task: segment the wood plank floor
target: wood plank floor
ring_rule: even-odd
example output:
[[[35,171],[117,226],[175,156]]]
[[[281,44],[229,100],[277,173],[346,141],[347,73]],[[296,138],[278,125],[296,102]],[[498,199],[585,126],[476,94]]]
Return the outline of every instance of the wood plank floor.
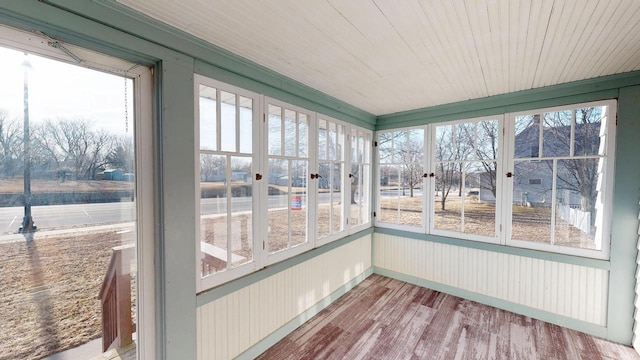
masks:
[[[632,348],[603,340],[578,332],[509,312],[378,275],[372,275],[299,328],[261,355],[259,359],[477,359],[640,359]]]

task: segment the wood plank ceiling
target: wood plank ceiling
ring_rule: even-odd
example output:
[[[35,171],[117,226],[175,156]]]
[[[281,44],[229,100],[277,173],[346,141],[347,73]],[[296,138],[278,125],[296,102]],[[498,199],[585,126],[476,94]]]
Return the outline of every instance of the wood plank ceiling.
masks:
[[[402,0],[238,0],[234,1],[170,0],[116,0],[127,6],[373,114],[380,115],[619,73],[640,70],[640,1],[636,0],[517,0]]]

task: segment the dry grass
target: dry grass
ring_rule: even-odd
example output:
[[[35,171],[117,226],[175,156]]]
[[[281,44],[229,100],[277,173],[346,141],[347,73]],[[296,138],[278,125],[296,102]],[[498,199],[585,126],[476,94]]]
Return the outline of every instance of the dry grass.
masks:
[[[116,230],[108,232],[47,237],[41,237],[36,233],[32,242],[23,241],[0,244],[0,252],[2,256],[0,263],[0,300],[3,304],[0,308],[0,359],[38,359],[85,343],[101,336],[101,309],[97,296],[110,259],[113,247],[133,241],[133,233],[117,234]]]
[[[470,198],[465,199],[464,206],[464,229],[462,229],[461,214],[462,208],[460,198],[447,199],[445,210],[441,210],[441,201],[435,201],[434,229],[486,236],[495,236],[495,204],[482,203]],[[526,207],[514,205],[513,209],[512,238],[522,240],[545,243],[551,243],[551,207]],[[422,226],[422,197],[406,197],[400,197],[400,214],[398,218],[398,198],[384,198],[381,202],[381,209],[380,220],[384,222],[413,226]],[[554,244],[562,246],[591,249],[595,248],[594,236],[585,233],[558,217],[555,225]]]
[[[121,191],[133,190],[134,182],[120,181],[98,180],[67,180],[63,182],[56,180],[47,180],[35,179],[31,181],[31,189],[33,193],[66,192],[98,192]],[[22,193],[24,188],[23,178],[12,178],[10,179],[0,179],[0,193],[5,193],[9,194],[16,193]]]

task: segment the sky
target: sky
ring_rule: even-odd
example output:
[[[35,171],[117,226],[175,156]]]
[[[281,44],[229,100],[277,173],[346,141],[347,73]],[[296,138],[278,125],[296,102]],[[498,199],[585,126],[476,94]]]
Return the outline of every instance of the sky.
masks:
[[[32,68],[28,75],[29,89],[29,119],[32,124],[48,119],[88,119],[95,129],[103,129],[114,134],[126,134],[125,105],[125,80],[121,77],[29,54],[28,58]],[[10,49],[0,47],[0,109],[22,122],[23,118],[23,95],[24,73],[22,65],[25,58],[24,53]],[[132,135],[133,125],[133,81],[128,79],[128,132]]]

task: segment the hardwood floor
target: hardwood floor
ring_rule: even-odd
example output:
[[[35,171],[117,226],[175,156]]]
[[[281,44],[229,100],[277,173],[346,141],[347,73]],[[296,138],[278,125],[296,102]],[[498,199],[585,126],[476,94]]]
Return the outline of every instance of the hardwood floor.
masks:
[[[610,342],[551,324],[378,275],[372,275],[348,293],[261,355],[259,359],[477,359],[640,359],[632,348]]]

